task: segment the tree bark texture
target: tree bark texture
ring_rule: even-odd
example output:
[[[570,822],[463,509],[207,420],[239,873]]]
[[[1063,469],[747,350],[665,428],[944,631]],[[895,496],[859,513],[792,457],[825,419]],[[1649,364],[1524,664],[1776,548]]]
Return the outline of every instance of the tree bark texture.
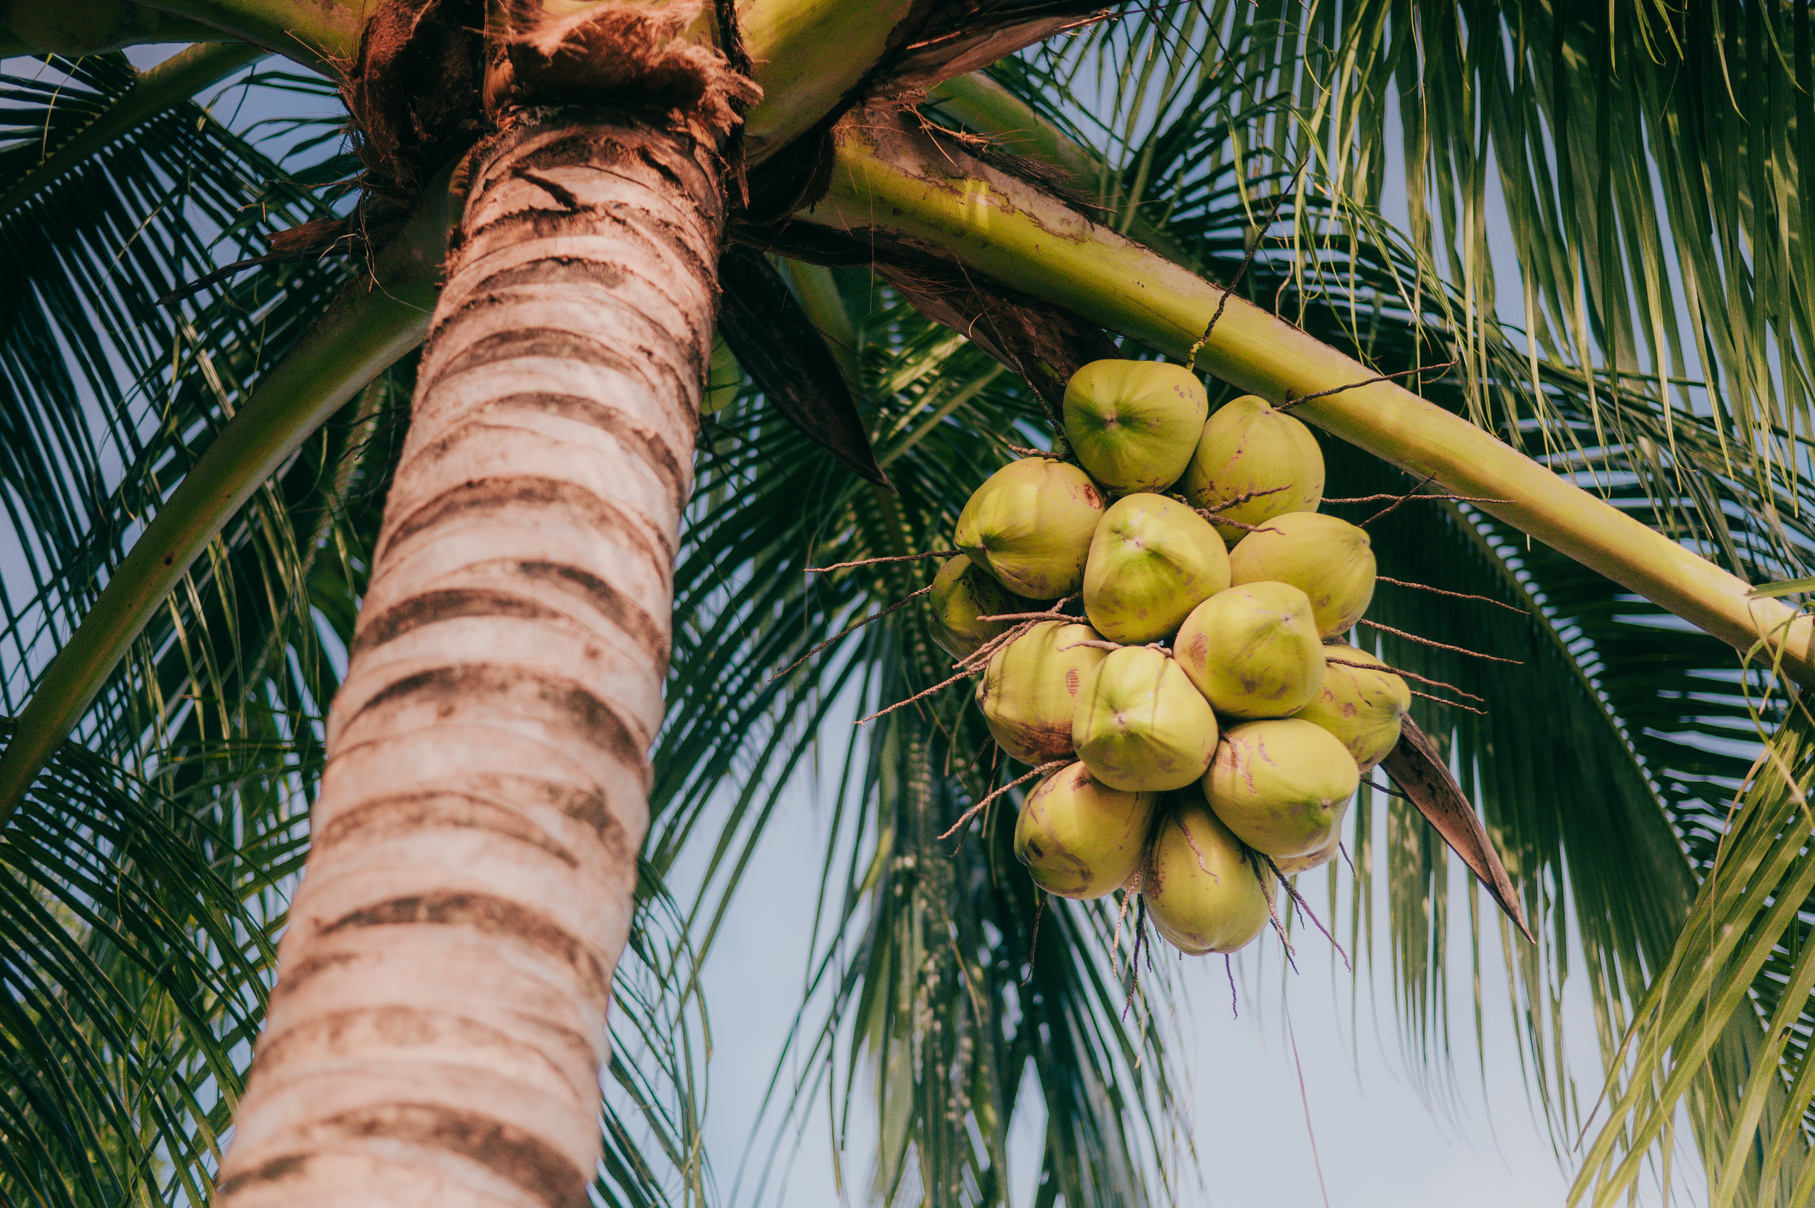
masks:
[[[312,819],[313,849],[279,954],[279,980],[217,1188],[221,1205],[585,1208],[600,1147],[599,1089],[610,978],[627,936],[639,847],[647,827],[647,756],[661,719],[678,529],[690,486],[699,397],[710,354],[722,209],[715,151],[673,131],[587,122],[516,131],[480,159],[419,373],[411,430],[390,497],[346,679],[328,720],[329,761]]]

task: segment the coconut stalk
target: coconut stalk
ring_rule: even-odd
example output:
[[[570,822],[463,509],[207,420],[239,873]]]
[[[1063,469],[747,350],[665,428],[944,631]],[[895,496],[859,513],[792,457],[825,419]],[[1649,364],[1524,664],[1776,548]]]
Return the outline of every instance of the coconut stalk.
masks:
[[[1333,434],[1456,494],[1496,501],[1473,505],[1631,589],[1756,659],[1775,664],[1803,686],[1815,685],[1815,623],[1773,599],[1753,598],[1748,584],[1551,472],[1482,429],[1386,380],[1334,348],[1070,208],[1044,190],[930,136],[910,119],[871,110],[849,117],[835,129],[836,159],[829,195],[797,219],[833,229],[861,243],[938,257],[1074,312],[1183,361],[1220,307],[1222,314],[1197,356],[1198,365],[1240,389],[1279,403],[1364,381],[1360,386],[1296,404],[1295,414]]]

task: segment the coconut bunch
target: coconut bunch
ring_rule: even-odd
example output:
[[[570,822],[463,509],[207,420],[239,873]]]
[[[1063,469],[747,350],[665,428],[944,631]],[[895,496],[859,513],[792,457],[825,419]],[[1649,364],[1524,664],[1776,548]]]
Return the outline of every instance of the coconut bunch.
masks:
[[[1082,367],[1067,385],[1063,421],[1074,463],[1035,455],[999,469],[974,492],[958,520],[952,556],[930,587],[933,637],[968,670],[981,672],[975,695],[997,744],[1045,778],[1028,794],[1018,820],[1014,849],[1038,885],[1063,897],[1096,898],[1122,887],[1138,890],[1158,934],[1188,953],[1230,952],[1250,942],[1271,919],[1275,877],[1318,867],[1335,856],[1343,815],[1360,779],[1396,744],[1412,693],[1380,660],[1340,641],[1367,609],[1375,586],[1375,560],[1365,530],[1319,511],[1326,474],[1319,446],[1304,424],[1256,396],[1237,398],[1210,414],[1204,386],[1189,370],[1163,363],[1103,359]]]

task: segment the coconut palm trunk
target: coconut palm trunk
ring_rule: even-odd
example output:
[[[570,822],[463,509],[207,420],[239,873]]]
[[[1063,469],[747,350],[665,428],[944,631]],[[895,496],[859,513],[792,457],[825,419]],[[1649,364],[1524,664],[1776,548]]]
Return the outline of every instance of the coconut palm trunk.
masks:
[[[598,1099],[610,981],[629,926],[638,849],[647,827],[647,753],[658,729],[669,647],[672,564],[690,484],[698,401],[711,344],[722,211],[717,150],[686,134],[644,126],[565,122],[518,129],[480,155],[416,386],[411,432],[392,488],[347,678],[329,719],[329,764],[313,817],[313,850],[280,952],[279,982],[218,1185],[222,1204],[586,1205],[599,1148]]]

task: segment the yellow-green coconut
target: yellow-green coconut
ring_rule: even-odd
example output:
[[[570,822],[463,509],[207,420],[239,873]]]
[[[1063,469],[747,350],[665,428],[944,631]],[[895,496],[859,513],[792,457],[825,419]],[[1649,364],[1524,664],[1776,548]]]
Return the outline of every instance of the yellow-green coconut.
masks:
[[[1253,940],[1269,922],[1273,879],[1272,871],[1245,851],[1232,833],[1193,795],[1179,795],[1175,813],[1160,823],[1142,892],[1150,918],[1161,937],[1189,954],[1234,952]]]
[[[993,578],[960,554],[947,559],[936,576],[929,594],[930,612],[929,631],[934,641],[955,658],[963,659],[1015,624],[1008,621],[982,621],[980,617],[1035,610],[1037,605],[1008,591]]]
[[[1127,495],[1109,507],[1095,527],[1083,581],[1083,603],[1090,623],[1110,640],[1126,644],[1138,644],[1169,637],[1197,604],[1229,586],[1228,554],[1223,542],[1211,525],[1189,507],[1160,495],[1145,492]]]
[[[1341,833],[1339,827],[1333,831],[1325,845],[1309,855],[1298,857],[1289,857],[1276,860],[1275,866],[1281,876],[1291,876],[1318,868],[1332,861],[1340,853]]]
[[[1011,463],[996,472],[973,493],[959,517],[954,536],[956,547],[1010,591],[1034,600],[1050,600],[1079,591],[1092,536],[1106,505],[1100,491],[1079,467],[1047,458],[1029,458]]]
[[[1333,735],[1317,725],[1293,717],[1244,723],[1228,729],[1201,786],[1211,809],[1245,844],[1276,859],[1308,856],[1325,846],[1336,829],[1359,784],[1359,771],[1347,748]]]
[[[1279,582],[1258,582],[1230,588],[1204,601],[1184,620],[1173,646],[1178,663],[1220,715],[1245,719],[1285,717],[1301,709],[1315,697],[1325,673],[1325,661],[1310,601],[1299,588]]]
[[[1009,755],[1033,766],[1072,754],[1072,720],[1087,677],[1107,653],[1102,649],[1077,643],[1102,640],[1088,625],[1049,621],[1040,623],[992,653],[976,694],[991,734]]]
[[[1264,580],[1286,582],[1300,588],[1309,597],[1321,636],[1328,637],[1348,631],[1364,613],[1371,600],[1375,584],[1376,562],[1366,531],[1339,518],[1322,513],[1294,512],[1274,517],[1244,538],[1231,553],[1231,579],[1235,586]]]
[[[1058,896],[1085,900],[1101,897],[1127,882],[1140,861],[1157,795],[1113,789],[1092,777],[1084,764],[1078,761],[1048,777],[1025,799],[1015,827],[1014,851],[1037,885]]]
[[[1206,392],[1194,373],[1170,363],[1101,359],[1083,366],[1068,382],[1063,403],[1063,420],[1068,443],[1086,470],[1112,494],[1162,490],[1177,482],[1191,456],[1208,411]]]
[[[1249,395],[1225,403],[1205,422],[1179,487],[1198,508],[1217,509],[1215,521],[1221,536],[1232,545],[1242,540],[1247,530],[1242,525],[1256,525],[1283,513],[1317,510],[1325,483],[1325,466],[1321,451],[1309,428],[1292,416],[1277,410],[1260,397]],[[1243,502],[1225,506],[1248,495]]]
[[[1167,653],[1145,646],[1116,649],[1093,668],[1085,682],[1072,723],[1072,745],[1095,777],[1111,787],[1131,791],[1166,790],[1184,787],[1204,774],[1217,748],[1217,721],[1207,701]]]
[[[1405,681],[1372,655],[1340,642],[1324,646],[1327,667],[1317,696],[1294,716],[1321,726],[1343,742],[1363,772],[1375,767],[1396,745],[1411,704],[1411,693]]]

